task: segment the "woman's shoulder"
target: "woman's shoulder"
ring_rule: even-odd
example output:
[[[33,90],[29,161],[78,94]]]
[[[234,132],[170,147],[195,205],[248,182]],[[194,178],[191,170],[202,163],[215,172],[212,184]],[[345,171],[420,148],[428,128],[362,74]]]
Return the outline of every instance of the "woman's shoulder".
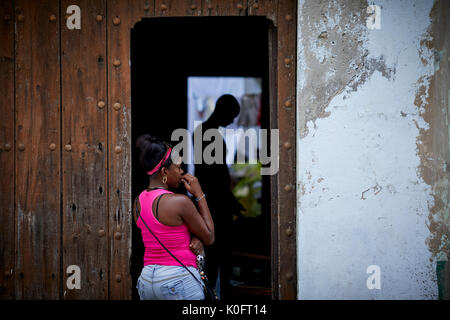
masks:
[[[172,194],[168,194],[167,196],[170,200],[171,203],[178,208],[186,208],[186,206],[190,206],[193,205],[192,200],[187,196],[183,194],[177,193],[170,193]]]
[[[170,192],[165,192],[166,196],[170,198],[171,200],[179,202],[190,201],[191,201],[189,197],[183,194]]]

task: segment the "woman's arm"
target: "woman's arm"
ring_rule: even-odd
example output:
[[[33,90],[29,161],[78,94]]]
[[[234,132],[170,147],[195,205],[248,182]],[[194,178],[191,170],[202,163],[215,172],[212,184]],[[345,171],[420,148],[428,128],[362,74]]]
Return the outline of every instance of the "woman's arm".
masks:
[[[138,209],[140,213],[140,209],[139,196],[137,196],[135,200],[134,202],[133,200],[133,207],[132,205],[133,215],[135,223],[137,223],[136,207],[136,203],[138,203]]]
[[[192,233],[196,236],[206,245],[213,245],[215,237],[214,228],[214,224],[207,204],[206,197],[204,197],[198,201],[198,210],[189,198],[184,195],[179,195],[173,199],[177,201],[176,206],[179,210],[179,215]],[[197,178],[189,174],[185,174],[182,180],[187,190],[197,198],[202,197],[203,193]]]
[[[190,245],[190,249],[195,255],[204,254],[203,249],[204,251],[204,247],[203,244],[200,239],[194,236],[191,239]]]

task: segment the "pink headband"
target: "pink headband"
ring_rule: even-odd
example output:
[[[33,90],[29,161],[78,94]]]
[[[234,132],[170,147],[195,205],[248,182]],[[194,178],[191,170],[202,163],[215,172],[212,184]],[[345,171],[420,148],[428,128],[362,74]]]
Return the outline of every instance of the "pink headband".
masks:
[[[166,152],[165,156],[164,156],[158,164],[152,170],[147,172],[148,175],[151,175],[158,171],[161,166],[165,163],[169,156],[172,150],[172,148],[169,148]]]

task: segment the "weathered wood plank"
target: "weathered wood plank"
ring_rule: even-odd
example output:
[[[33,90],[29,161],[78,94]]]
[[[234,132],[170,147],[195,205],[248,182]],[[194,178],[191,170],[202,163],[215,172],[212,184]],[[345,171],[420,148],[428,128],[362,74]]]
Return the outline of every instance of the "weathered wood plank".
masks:
[[[248,8],[248,15],[253,16],[264,16],[271,20],[276,27],[277,25],[277,9],[278,1],[272,0],[257,0],[253,1],[249,1]]]
[[[38,1],[15,0],[16,44],[15,73],[16,133],[15,167],[16,235],[16,259],[15,290],[17,299],[57,299],[60,295],[60,154],[60,85],[58,0]]]
[[[143,10],[145,4],[141,7],[135,4],[134,0],[113,0],[108,2],[108,42],[108,121],[109,143],[108,149],[109,159],[109,184],[108,188],[109,200],[109,208],[110,274],[110,299],[131,299],[132,281],[130,273],[131,238],[131,211],[132,205],[131,192],[131,96],[130,55],[130,30],[144,15],[151,16],[152,10]],[[112,19],[117,16],[120,20],[120,24],[114,24]],[[121,61],[120,66],[113,66],[116,60]],[[150,7],[154,6],[153,1]]]
[[[278,96],[278,125],[280,137],[279,155],[280,165],[278,177],[278,201],[279,227],[278,231],[279,251],[278,255],[279,263],[280,299],[297,299],[297,289],[296,215],[296,136],[295,132],[296,124],[296,0],[283,0],[278,2],[278,37],[278,52],[277,56],[278,74],[277,78]],[[287,148],[285,143],[289,143],[291,147]]]
[[[202,14],[202,5],[201,0],[155,0],[155,15],[160,17],[164,16],[177,17],[199,16],[203,15]]]
[[[13,299],[15,295],[14,293],[15,241],[14,185],[14,151],[15,147],[14,140],[14,13],[13,2],[6,0],[0,0],[0,94],[2,97],[2,102],[0,105],[0,113],[2,117],[0,124],[0,176],[3,180],[0,186],[0,233],[2,237],[0,244],[0,299]]]
[[[62,119],[63,199],[62,203],[63,215],[63,270],[72,265],[78,265],[81,269],[81,289],[68,289],[66,285],[68,274],[64,273],[64,299],[108,299],[108,267],[109,256],[108,235],[107,170],[107,110],[106,27],[107,23],[106,10],[106,0],[62,0],[61,5],[64,16],[69,5],[78,5],[81,9],[81,29],[70,30],[64,26],[67,21],[63,20],[61,32],[62,70]]]
[[[231,0],[227,1],[219,0],[202,0],[202,6],[203,16],[246,16],[248,12],[247,11],[247,6],[248,0]]]
[[[140,14],[140,9],[138,6],[134,5],[133,11],[137,11],[138,12],[138,16],[136,16],[133,25],[139,21],[140,21],[141,17],[154,17],[155,15],[155,0],[143,0],[143,3],[142,8],[144,12],[144,15]]]
[[[272,299],[279,299],[279,267],[278,254],[279,250],[278,233],[278,174],[274,175],[270,176],[271,202],[271,206],[270,210],[271,214],[271,265]],[[268,42],[269,74],[269,97],[270,119],[270,129],[278,129],[277,100],[277,29],[271,24],[268,29]],[[271,152],[278,152],[278,150],[274,151],[271,148]]]

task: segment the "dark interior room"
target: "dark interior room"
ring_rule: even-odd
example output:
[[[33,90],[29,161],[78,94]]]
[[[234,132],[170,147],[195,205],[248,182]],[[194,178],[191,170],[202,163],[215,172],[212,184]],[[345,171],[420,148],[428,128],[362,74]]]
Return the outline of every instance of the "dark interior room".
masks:
[[[269,21],[262,17],[197,17],[195,18],[155,18],[143,19],[135,25],[131,32],[132,138],[132,191],[133,199],[148,186],[148,177],[138,162],[135,141],[142,134],[150,134],[161,140],[171,142],[171,132],[178,128],[187,128],[187,79],[192,76],[237,77],[258,77],[262,79],[261,109],[261,128],[269,128],[269,70],[268,39]],[[261,215],[256,218],[237,219],[233,225],[232,262],[234,269],[233,276],[238,284],[232,288],[235,297],[255,297],[263,299],[271,299],[271,276],[270,179],[266,176],[262,176]],[[142,268],[143,245],[140,231],[133,222],[132,233],[132,245],[131,272],[133,280],[133,299],[139,299],[136,288],[136,282]]]

